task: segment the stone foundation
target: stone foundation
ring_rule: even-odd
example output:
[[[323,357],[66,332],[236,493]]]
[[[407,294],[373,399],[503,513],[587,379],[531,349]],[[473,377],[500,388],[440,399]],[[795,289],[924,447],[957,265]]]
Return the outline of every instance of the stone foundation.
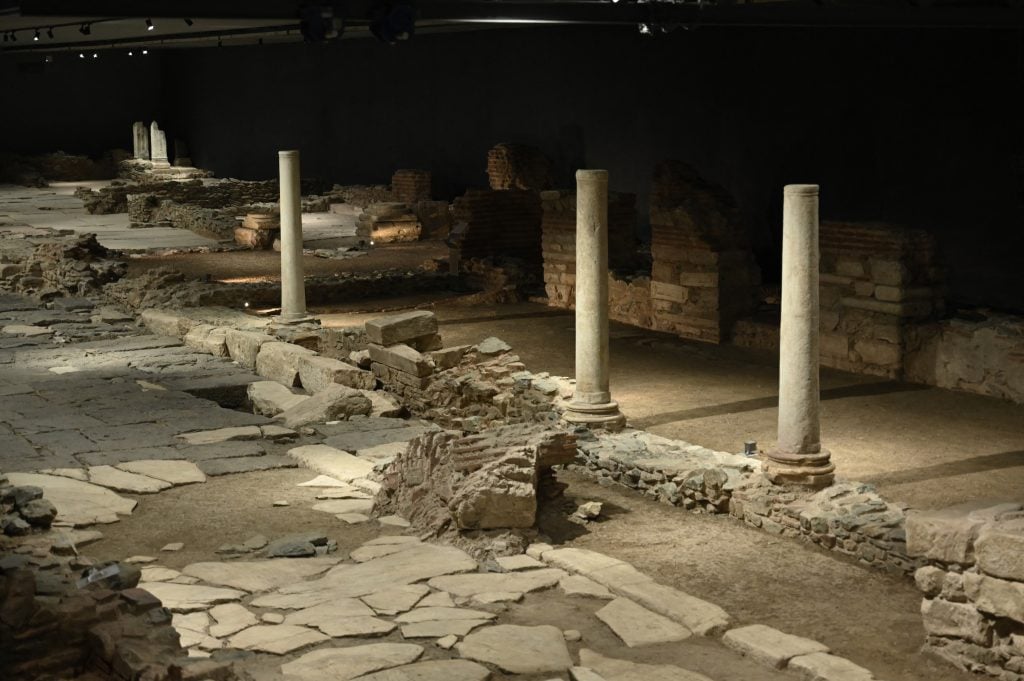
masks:
[[[924,650],[966,671],[988,674],[1003,681],[1021,681],[1024,677],[1024,518],[1024,504],[1010,502],[992,506],[990,502],[908,514],[906,530],[908,547],[912,554],[927,563],[915,572],[915,582],[924,595],[921,611],[927,637]]]
[[[490,188],[494,190],[544,190],[550,188],[552,175],[552,163],[543,152],[536,148],[526,145],[518,144],[500,143],[488,151],[487,172]]]

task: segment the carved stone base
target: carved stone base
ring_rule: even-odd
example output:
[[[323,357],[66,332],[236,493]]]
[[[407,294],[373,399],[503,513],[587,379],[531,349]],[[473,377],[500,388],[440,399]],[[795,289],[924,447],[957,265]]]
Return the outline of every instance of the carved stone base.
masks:
[[[626,418],[619,410],[618,403],[614,401],[598,404],[591,404],[573,401],[567,404],[563,413],[562,418],[570,424],[583,425],[593,428],[599,428],[614,432],[625,428]]]
[[[763,470],[767,478],[775,484],[788,484],[816,488],[822,488],[830,486],[834,481],[834,474],[835,466],[830,461],[830,452],[826,450],[812,454],[794,454],[775,451],[763,453]]]
[[[319,320],[315,317],[306,313],[294,315],[276,315],[272,317],[272,324],[279,326],[291,326],[303,324],[319,324]]]

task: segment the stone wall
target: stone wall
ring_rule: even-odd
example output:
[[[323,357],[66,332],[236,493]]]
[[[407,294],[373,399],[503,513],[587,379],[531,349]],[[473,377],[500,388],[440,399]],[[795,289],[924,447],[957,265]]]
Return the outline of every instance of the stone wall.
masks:
[[[401,169],[393,173],[391,188],[394,201],[408,204],[412,204],[421,201],[429,201],[432,197],[432,177],[430,172],[425,170]]]
[[[910,334],[914,339],[910,344],[915,349],[906,356],[904,366],[906,380],[1001,398],[1024,404],[1024,318],[994,313],[977,312],[972,319],[959,317],[913,328]]]
[[[823,365],[859,373],[902,378],[906,355],[915,349],[910,342],[914,337],[911,328],[942,313],[944,304],[941,270],[938,265],[934,239],[927,232],[883,224],[872,224],[827,222],[820,225],[820,259],[821,359]]]
[[[1016,503],[994,505],[990,502],[908,514],[906,529],[907,542],[910,553],[927,563],[915,572],[915,581],[925,597],[921,609],[926,636],[924,650],[968,671],[988,674],[1003,681],[1024,681],[1024,517],[1024,505]]]
[[[688,338],[718,343],[729,339],[734,321],[754,310],[760,273],[752,252],[746,231],[740,224],[734,202],[725,190],[700,178],[692,168],[681,162],[665,161],[655,168],[654,187],[651,195],[652,265],[651,286],[654,328]]]
[[[541,225],[542,215],[541,202],[537,192],[520,190],[470,190],[464,195],[456,199],[453,205],[453,216],[456,226],[450,238],[454,249],[458,251],[457,260],[495,256],[516,257],[540,271],[542,265],[541,246]]]
[[[526,145],[518,144],[500,143],[488,151],[487,164],[487,172],[490,188],[496,190],[518,189],[523,190],[545,190],[551,186],[553,169],[551,160],[539,149]]]
[[[542,223],[542,251],[544,266],[544,282],[549,304],[558,307],[573,307],[575,296],[576,205],[576,195],[571,192],[545,191],[540,194],[543,212]],[[637,248],[635,194],[610,193],[608,205],[608,242],[609,266],[611,270],[631,270],[635,265],[635,256]]]

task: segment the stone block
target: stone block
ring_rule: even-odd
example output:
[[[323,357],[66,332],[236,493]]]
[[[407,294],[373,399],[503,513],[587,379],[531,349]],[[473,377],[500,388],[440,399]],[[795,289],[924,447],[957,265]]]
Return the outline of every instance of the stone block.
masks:
[[[994,524],[981,531],[975,543],[976,558],[979,569],[986,574],[997,577],[1024,582],[1024,520],[1015,520]]]
[[[430,359],[407,345],[399,344],[386,347],[371,343],[368,347],[372,361],[417,377],[423,378],[431,375],[435,367]]]
[[[337,384],[333,384],[321,392],[279,414],[277,418],[284,422],[286,426],[293,429],[314,423],[323,423],[335,420],[342,420],[357,415],[369,415],[373,409],[369,399],[358,390]]]
[[[319,393],[332,384],[339,384],[358,389],[370,390],[374,388],[376,380],[373,374],[350,364],[336,359],[311,354],[298,357],[298,367],[299,379],[303,388],[312,393]]]
[[[257,357],[261,346],[268,342],[277,342],[274,337],[259,332],[231,329],[226,333],[225,341],[230,357],[241,366],[252,370],[256,368]]]
[[[874,297],[880,301],[891,302],[898,302],[902,301],[904,297],[902,288],[897,286],[883,285],[880,284],[874,287]]]
[[[885,341],[875,340],[858,340],[854,342],[854,350],[860,355],[862,360],[867,363],[879,366],[894,366],[899,365],[902,359],[902,354],[899,346]]]
[[[905,265],[898,261],[894,260],[875,258],[870,258],[869,263],[871,280],[878,284],[893,286],[901,286],[909,277],[909,273]]]
[[[634,600],[649,609],[684,625],[695,633],[705,636],[716,635],[724,631],[729,625],[729,617],[726,611],[718,606],[671,587],[651,581],[623,585],[615,591]]]
[[[655,281],[651,281],[651,297],[656,300],[671,302],[681,303],[686,301],[686,290],[683,286]]]
[[[827,357],[836,357],[846,359],[849,354],[849,338],[847,335],[838,333],[822,333],[819,337],[819,347],[821,355]]]
[[[975,573],[964,573],[964,590],[967,597],[980,611],[1003,617],[1007,617],[1019,623],[1024,623],[1024,584],[1004,580]]]
[[[211,325],[201,324],[191,328],[184,336],[183,341],[186,347],[219,357],[227,357],[229,353],[226,342],[226,336],[229,329],[225,327],[216,327]]]
[[[989,646],[991,642],[991,627],[987,620],[973,605],[966,603],[955,603],[939,599],[924,599],[921,606],[924,628],[929,635],[959,638],[984,646]]]
[[[766,626],[756,624],[729,630],[722,638],[726,646],[739,652],[762,664],[778,669],[785,668],[791,658],[816,653],[829,653],[828,647],[816,641],[788,634]]]
[[[294,394],[290,389],[275,381],[258,381],[249,385],[247,389],[247,397],[255,413],[270,417],[275,416],[307,400],[310,396]]]
[[[864,265],[859,259],[841,257],[837,260],[836,267],[836,271],[838,275],[854,278],[861,278],[866,275]]]
[[[874,675],[868,670],[855,664],[847,659],[826,653],[819,652],[795,657],[789,661],[788,668],[797,672],[807,681],[875,681]]]
[[[141,318],[144,325],[152,334],[180,338],[184,336],[197,322],[173,311],[156,309],[147,309],[142,311]]]
[[[925,566],[918,569],[914,575],[915,582],[919,590],[928,597],[933,597],[938,595],[941,591],[947,574],[942,569],[932,566]]]
[[[278,382],[289,387],[296,387],[299,382],[299,361],[303,357],[316,355],[313,351],[298,345],[284,342],[269,342],[261,345],[257,354],[256,367],[257,374]]]
[[[434,362],[435,366],[438,371],[443,371],[451,368],[457,366],[464,356],[472,346],[466,345],[440,349],[429,353],[430,359]]]
[[[906,518],[907,556],[963,565],[973,565],[975,561],[975,551],[974,542],[983,526],[997,519],[1004,513],[1013,513],[1021,509],[1021,504],[1002,504],[994,505],[990,502],[974,502],[939,510],[910,512]]]
[[[427,311],[413,311],[405,313],[374,319],[366,322],[365,329],[370,342],[384,346],[390,346],[426,336],[435,335],[438,331],[437,321],[434,313]]]

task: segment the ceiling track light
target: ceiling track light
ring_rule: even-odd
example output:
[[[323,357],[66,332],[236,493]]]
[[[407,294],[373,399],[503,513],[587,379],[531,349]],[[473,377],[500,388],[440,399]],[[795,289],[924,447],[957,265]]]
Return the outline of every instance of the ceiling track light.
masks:
[[[147,18],[145,21],[146,23],[146,27],[147,31],[152,31],[155,27],[153,23],[151,18]]]

